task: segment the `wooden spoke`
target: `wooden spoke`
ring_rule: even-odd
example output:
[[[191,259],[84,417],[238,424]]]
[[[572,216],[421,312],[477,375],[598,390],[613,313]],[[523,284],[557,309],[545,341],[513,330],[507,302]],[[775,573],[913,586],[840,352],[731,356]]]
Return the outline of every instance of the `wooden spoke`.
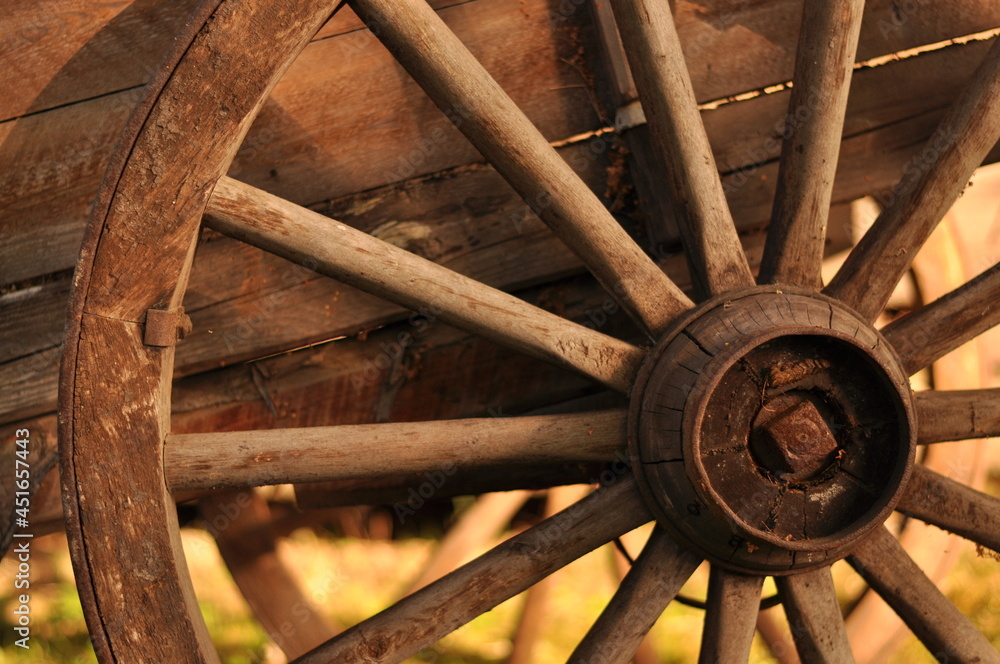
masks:
[[[846,632],[843,617],[837,599],[830,568],[826,567],[811,572],[775,578],[779,593],[786,612],[799,655],[804,664],[852,664],[854,660]]]
[[[568,664],[584,664],[599,661],[609,664],[627,664],[656,620],[700,563],[701,559],[675,543],[665,531],[657,527],[609,604],[570,658]]]
[[[698,287],[705,294],[713,295],[753,285],[753,278],[734,226],[705,129],[698,111],[693,89],[668,3],[655,0],[613,0],[612,5],[655,144],[668,168],[670,188],[680,212],[678,222]]]
[[[481,614],[524,590],[575,559],[652,519],[633,480],[621,479],[616,484],[599,490],[567,509],[499,545],[482,556],[351,629],[298,660],[294,664],[351,663],[355,662],[378,663],[400,662]]]
[[[409,595],[444,576],[472,558],[472,552],[481,551],[497,541],[500,535],[509,525],[511,520],[533,494],[527,491],[509,491],[480,495],[474,504],[467,508],[439,541],[435,550],[420,574],[402,595]]]
[[[377,478],[389,469],[395,474],[405,475],[449,468],[453,474],[459,468],[536,465],[612,460],[626,445],[626,412],[616,410],[595,413],[434,421],[413,423],[391,423],[234,432],[169,435],[163,452],[167,484],[173,490],[255,486],[284,483]]]
[[[558,365],[574,369],[620,391],[628,390],[645,353],[639,348],[571,322],[343,224],[229,178],[221,178],[205,213],[205,222],[213,228],[332,277],[417,311],[428,310],[445,322]]]
[[[905,492],[896,509],[905,514],[959,535],[1000,553],[1000,499],[985,494],[918,465],[914,467],[913,473]]]
[[[552,230],[577,254],[609,292],[655,337],[662,333],[673,319],[693,305],[688,298],[640,249],[598,199],[424,0],[354,0],[351,4],[391,52],[436,103]]]
[[[882,332],[899,354],[905,368],[910,375],[930,365],[944,355],[1000,323],[1000,264],[997,264],[968,283],[935,301],[887,325]]]
[[[922,151],[910,161],[901,180],[893,190],[893,198],[847,259],[825,291],[854,308],[870,321],[874,321],[887,302],[896,284],[907,269],[919,249],[965,187],[970,177],[1000,137],[1000,40],[996,40],[963,95],[956,101]]]
[[[794,82],[786,122],[775,201],[760,271],[759,282],[798,285],[818,289],[822,287],[821,268],[827,224],[845,117],[865,2],[861,0],[834,2],[827,0],[806,0],[798,43]]]
[[[214,537],[226,566],[254,614],[272,641],[290,658],[302,655],[336,635],[337,631],[314,608],[307,595],[300,588],[276,549],[276,538],[271,526],[270,510],[265,500],[252,491],[212,492],[198,502],[207,529]]]
[[[928,391],[916,393],[914,401],[917,413],[918,427],[918,444],[925,444],[1000,436],[1000,388],[976,390]]]
[[[913,561],[891,533],[883,528],[878,528],[858,545],[848,561],[868,583],[893,609],[932,653],[941,659],[964,662],[997,662],[998,654],[989,642],[934,584]]]
[[[753,576],[738,574],[713,566],[710,574],[705,622],[701,645],[699,664],[709,664],[720,662],[744,663],[748,662],[759,610],[763,576]]]

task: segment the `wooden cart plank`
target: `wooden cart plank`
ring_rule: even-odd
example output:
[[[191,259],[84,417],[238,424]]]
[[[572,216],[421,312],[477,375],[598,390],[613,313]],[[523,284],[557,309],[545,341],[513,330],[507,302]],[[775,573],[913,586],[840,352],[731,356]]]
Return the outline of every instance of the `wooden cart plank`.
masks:
[[[388,57],[372,39],[360,40],[358,32],[349,32],[311,44],[301,65],[295,65],[279,88],[289,92],[266,106],[237,161],[240,176],[306,205],[447,167],[443,154],[453,154],[452,167],[478,158],[429,102],[411,109],[398,95],[380,105],[401,111],[375,130],[382,137],[383,153],[372,155],[367,150],[373,139],[367,132],[333,131],[346,98],[344,89],[365,89],[370,76],[358,67],[358,52],[376,60],[395,84],[393,95],[415,90],[415,85],[398,77]],[[9,283],[73,267],[92,198],[100,183],[111,149],[142,90],[133,89],[93,96],[80,102],[0,125],[2,165],[0,180],[0,283]],[[496,40],[492,31],[460,35],[547,135],[561,139],[594,127],[594,114],[578,73],[557,58],[574,56],[578,45],[589,51],[588,30],[579,31],[583,42],[544,46],[552,56],[546,65],[541,56],[516,66],[531,66],[532,78],[504,76],[509,51],[532,53],[532,48],[512,47],[511,39],[539,47],[554,40],[544,11],[532,11],[515,24],[508,40]],[[683,44],[704,46],[685,53],[688,64],[706,80],[727,81],[715,70],[709,77],[706,63],[736,60],[718,57],[734,48],[723,41],[742,28],[742,7],[734,9],[719,0],[717,11],[707,11],[702,2],[677,18]],[[902,18],[902,28],[887,33],[894,40],[904,35],[916,45],[1000,25],[999,8],[968,0],[957,11],[952,4],[946,16],[930,5]],[[769,38],[753,39],[754,47],[774,52],[783,32],[769,33],[778,16],[797,12],[794,8],[769,9],[795,0],[770,0],[746,4],[746,10],[761,14],[759,29]],[[912,72],[916,80],[926,75],[936,99],[960,86],[962,66],[931,69],[931,75]],[[784,114],[785,102],[763,123],[736,122],[730,129],[758,126],[759,146],[773,143],[773,122]],[[899,112],[896,120],[914,115],[913,109],[897,108],[911,103],[926,108],[921,95],[886,104],[883,81],[875,88],[879,105]],[[736,221],[744,228],[768,219],[769,203],[760,219],[751,219],[743,211],[760,203],[737,204]],[[714,129],[708,116],[710,138],[716,149],[734,144],[730,136]],[[587,24],[586,13],[578,11],[557,22],[562,29]],[[718,152],[717,160],[724,171],[738,166],[740,161]],[[765,85],[790,79],[791,65],[788,52],[780,55],[788,61],[787,76],[768,75]],[[297,95],[298,79],[320,86],[310,95]],[[888,42],[877,31],[866,37],[880,53]],[[427,136],[459,141],[447,150],[438,150],[439,140],[426,141]],[[737,83],[718,97],[755,89]],[[753,63],[756,71],[768,58],[738,58]],[[471,23],[483,12],[470,1]],[[307,185],[301,196],[282,190]],[[922,56],[920,62],[934,61],[941,51]],[[412,141],[401,155],[397,139]],[[887,0],[879,14],[893,17]],[[366,115],[361,114],[361,128],[370,129]],[[329,95],[330,103],[318,101],[315,94]],[[749,146],[737,154],[758,154]],[[872,191],[887,186],[873,180]],[[901,80],[901,91],[912,83]],[[429,131],[421,140],[418,129]],[[44,242],[45,252],[35,250]]]

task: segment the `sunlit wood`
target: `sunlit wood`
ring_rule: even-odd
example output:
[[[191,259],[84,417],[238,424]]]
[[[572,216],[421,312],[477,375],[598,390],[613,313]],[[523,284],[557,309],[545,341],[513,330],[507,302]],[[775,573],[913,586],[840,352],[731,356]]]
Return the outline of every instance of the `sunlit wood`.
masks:
[[[627,390],[645,353],[641,349],[562,318],[348,226],[234,180],[225,177],[218,182],[205,214],[205,223],[215,229],[371,293],[418,311],[429,310],[442,320],[483,337],[553,363],[575,369],[619,391]]]

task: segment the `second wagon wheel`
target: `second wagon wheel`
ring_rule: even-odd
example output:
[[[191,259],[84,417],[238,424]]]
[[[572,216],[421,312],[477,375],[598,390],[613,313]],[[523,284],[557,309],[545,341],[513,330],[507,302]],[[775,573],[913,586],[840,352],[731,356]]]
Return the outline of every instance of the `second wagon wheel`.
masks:
[[[934,653],[951,661],[1000,661],[997,651],[921,572],[882,525],[893,509],[951,530],[985,546],[1000,550],[1000,501],[913,465],[916,446],[999,433],[995,391],[911,394],[907,377],[1000,320],[1000,266],[880,331],[871,325],[914,255],[1000,136],[1000,46],[994,46],[878,219],[829,286],[821,289],[820,270],[826,219],[863,2],[807,1],[778,190],[759,280],[755,281],[737,238],[691,89],[667,2],[614,0],[613,7],[656,146],[670,168],[669,188],[701,301],[692,302],[631,239],[423,0],[353,0],[352,6],[426,91],[646,332],[649,347],[616,339],[568,321],[326,218],[224,176],[238,145],[274,82],[338,5],[327,0],[212,0],[199,9],[130,125],[100,196],[79,267],[62,379],[62,471],[73,560],[95,649],[103,662],[218,662],[196,603],[181,550],[172,490],[338,479],[378,481],[381,474],[427,470],[453,459],[462,482],[474,487],[482,469],[550,462],[606,461],[600,490],[301,657],[296,662],[399,662],[583,554],[655,518],[658,527],[610,603],[571,657],[571,662],[624,662],[700,561],[712,563],[701,661],[747,661],[764,578],[774,575],[804,661],[851,661],[829,567],[845,557]],[[241,433],[172,435],[169,430],[171,368],[186,281],[201,220],[216,229],[410,308],[434,307],[441,320],[630,394],[630,410],[555,416],[333,427]],[[631,464],[614,460],[627,447]]]

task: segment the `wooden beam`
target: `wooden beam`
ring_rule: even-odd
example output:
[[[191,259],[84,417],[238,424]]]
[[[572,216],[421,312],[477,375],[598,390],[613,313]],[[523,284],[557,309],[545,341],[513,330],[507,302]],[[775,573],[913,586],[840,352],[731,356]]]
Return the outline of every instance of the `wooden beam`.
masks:
[[[839,606],[830,568],[826,567],[814,571],[774,578],[786,613],[800,658],[804,663],[853,664],[854,660],[845,629],[844,618]]]
[[[1000,499],[983,493],[918,465],[914,467],[914,472],[904,494],[896,508],[900,512],[961,536],[1000,553]]]
[[[806,0],[797,49],[794,84],[787,114],[775,201],[759,281],[763,283],[781,283],[818,289],[822,287],[821,270],[829,211],[840,149],[865,0],[830,2],[826,0]]]
[[[955,441],[1000,436],[1000,388],[976,390],[938,390],[917,392],[914,396],[918,425],[917,443],[924,444]]]
[[[404,171],[414,176],[477,161],[475,152],[432,105],[416,103],[388,56],[366,32],[336,32],[311,45],[278,86],[237,157],[235,176],[307,205],[408,178]],[[127,79],[130,90],[89,86],[77,104],[34,110],[34,114],[0,126],[4,157],[0,188],[0,284],[71,268],[75,263],[88,211],[115,143],[140,95],[144,76]],[[585,10],[559,16],[559,25],[583,29],[552,32],[546,2],[528,0],[524,15],[501,4],[471,2],[449,8],[442,15],[549,139],[562,139],[595,128],[596,117],[577,73],[560,60],[573,58],[581,46],[564,35],[582,34],[584,51],[591,52]],[[677,2],[677,24],[699,101],[724,98],[791,79],[799,0],[770,0],[733,6],[725,0]],[[53,28],[33,33],[28,52],[18,52],[32,72],[15,66],[4,71],[21,81],[51,79],[53,72],[35,74],[33,61],[66,62],[65,53],[75,54],[74,71],[102,72],[87,81],[110,81],[119,76],[117,67],[148,73],[161,56],[134,57],[133,32],[94,26],[72,36],[64,31],[80,24],[71,0],[46,0],[45,9],[30,13]],[[859,55],[862,59],[982,31],[1000,25],[1000,8],[973,0],[962,0],[946,9],[925,3],[914,13],[896,14],[891,0],[871,0],[867,5]],[[893,86],[899,103],[878,106],[910,118],[914,112],[902,102],[915,80],[941,78],[916,102],[931,107],[962,83],[961,65]],[[788,102],[779,103],[776,115],[757,125],[758,145],[770,143],[774,122],[783,116]],[[761,218],[744,219],[745,204],[734,208],[734,216],[744,229],[768,220],[771,196],[767,196]],[[21,105],[34,98],[28,85],[6,86]],[[715,149],[739,144],[709,129]],[[157,12],[163,34],[172,35],[175,29]],[[83,78],[57,76],[58,87]],[[121,25],[140,20],[141,13],[130,12]],[[863,122],[864,131],[890,123]],[[102,38],[80,45],[96,29]],[[755,125],[739,121],[730,128],[744,130]],[[25,13],[7,14],[15,26]],[[728,159],[717,153],[717,161],[725,168]],[[872,182],[874,192],[890,183]],[[913,60],[935,59],[937,51]],[[367,113],[382,111],[375,123]],[[356,104],[364,104],[368,111],[358,114]],[[867,155],[886,151],[876,145]],[[734,49],[747,57],[731,58]],[[130,59],[114,57],[124,50]]]
[[[706,612],[699,659],[699,664],[709,664],[713,662],[744,662],[749,660],[751,646],[755,632],[757,616],[760,606],[761,591],[764,577],[737,574],[713,565],[710,573]]]
[[[687,253],[693,267],[699,292],[704,297],[751,286],[754,282],[746,257],[743,253],[724,193],[709,141],[696,104],[695,97],[669,4],[650,0],[615,0],[612,5],[653,140],[667,169],[669,191],[676,201],[677,221]]]
[[[881,331],[900,356],[907,373],[911,375],[927,367],[948,353],[1000,323],[1000,264],[997,264],[964,285],[923,307],[892,322]]]
[[[178,349],[178,371],[183,375],[366,329],[407,315],[405,311],[335,282],[315,278],[315,274],[236,241],[216,238],[200,246],[185,303],[195,323],[194,331]],[[390,187],[324,204],[320,209],[376,235],[395,234],[394,241],[492,285],[516,288],[581,269],[578,259],[529,213],[513,192],[503,192],[501,179],[488,169],[465,169],[444,180],[417,178],[403,187]],[[834,199],[838,205],[889,186],[903,170],[915,137],[930,134],[940,111],[917,111],[923,106],[935,107],[957,94],[963,84],[961,73],[976,64],[989,46],[989,42],[954,46],[856,74],[848,122],[850,136],[843,144]],[[68,277],[51,291],[46,288],[0,296],[0,309],[12,315],[0,319],[14,328],[23,325],[32,330],[25,354],[0,365],[0,381],[21,387],[0,392],[0,421],[11,421],[54,410],[58,348],[64,325],[62,316],[23,317],[44,308],[55,313],[70,282]],[[769,216],[776,176],[778,143],[765,131],[782,117],[787,103],[777,94],[725,106],[708,113],[710,133],[718,147],[732,146],[724,159],[738,165],[774,144],[762,167],[726,175],[725,182],[737,219],[744,224],[764,223]],[[569,162],[587,166],[585,172],[592,187],[604,189],[603,161],[588,157],[595,144],[587,142],[562,149]],[[45,196],[46,205],[24,198],[18,216],[26,220],[43,209],[64,221],[73,215],[60,207],[59,197]],[[683,262],[667,265],[670,276],[679,283],[687,280]],[[28,240],[41,241],[45,222],[35,218]],[[900,103],[887,106],[882,103],[885,90],[891,90]],[[62,228],[51,241],[63,242],[73,233]],[[0,242],[0,253],[17,244],[14,238]],[[0,223],[0,237],[17,226]],[[722,113],[727,119],[716,127],[710,120]],[[399,228],[398,219],[418,219]],[[717,139],[720,131],[731,131],[728,139]],[[39,255],[26,247],[20,256]],[[441,209],[454,211],[439,217]],[[14,163],[12,171],[25,171]],[[990,158],[1000,158],[1000,148]]]
[[[203,489],[321,481],[378,479],[383,474],[409,475],[447,469],[447,475],[480,467],[521,466],[613,460],[625,447],[625,411],[608,411],[594,414],[521,417],[516,418],[451,420],[414,423],[389,423],[293,429],[170,435],[164,447],[165,473],[170,490]]]
[[[566,320],[397,247],[294,204],[228,178],[219,180],[205,213],[205,222],[215,229],[418,312],[428,311],[453,325],[547,361],[576,370],[622,392],[628,389],[645,354],[642,349]]]
[[[449,28],[422,0],[354,0],[352,7],[370,23],[380,26],[378,37],[444,113],[518,193],[540,218],[575,252],[608,291],[654,338],[663,333],[672,321],[694,305],[627,234],[607,208],[559,156],[536,127]]]
[[[663,529],[656,526],[648,542],[597,621],[591,628],[568,660],[568,664],[582,664],[599,661],[609,664],[628,664],[646,635],[686,581],[701,563],[701,559],[673,541]]]

